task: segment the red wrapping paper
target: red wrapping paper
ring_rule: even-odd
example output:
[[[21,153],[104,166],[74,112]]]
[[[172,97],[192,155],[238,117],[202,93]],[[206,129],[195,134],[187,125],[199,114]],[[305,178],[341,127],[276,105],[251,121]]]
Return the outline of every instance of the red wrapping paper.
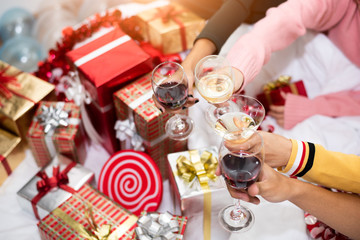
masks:
[[[84,163],[86,156],[86,136],[81,121],[80,108],[73,103],[67,102],[64,106],[63,110],[69,112],[69,119],[72,119],[67,127],[59,126],[51,137],[57,153],[59,153],[78,163]],[[29,129],[27,136],[28,141],[36,162],[39,167],[44,167],[53,159],[54,155],[49,148],[45,140],[44,126],[40,124],[40,122],[35,117],[43,113],[42,106],[50,107],[51,106],[55,107],[58,102],[53,102],[41,101]],[[72,124],[73,120],[77,120],[78,124]]]
[[[102,35],[93,36],[92,39],[88,39],[89,42],[80,47],[74,49],[66,54],[72,63],[77,67],[82,83],[92,98],[92,102],[87,108],[93,124],[100,135],[103,139],[103,145],[111,155],[119,149],[113,129],[115,122],[115,112],[113,106],[113,101],[112,94],[123,86],[127,82],[147,72],[151,71],[152,67],[152,60],[150,56],[138,46],[138,44],[127,35],[120,28],[116,28]]]
[[[129,240],[133,238],[136,225],[137,217],[109,199],[93,188],[88,185],[84,185],[81,189],[38,223],[41,239],[45,240],[56,239],[90,239],[84,235],[84,231],[88,231],[90,234],[94,234],[94,230],[89,223],[89,219],[87,210],[90,206],[94,222],[99,228],[107,224],[111,227],[111,232],[118,232],[117,237],[113,239],[125,240]]]

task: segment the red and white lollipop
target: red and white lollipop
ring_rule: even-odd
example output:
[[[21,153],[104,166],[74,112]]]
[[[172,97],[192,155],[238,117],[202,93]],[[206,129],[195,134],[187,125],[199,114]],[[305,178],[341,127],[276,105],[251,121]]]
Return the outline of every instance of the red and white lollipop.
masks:
[[[101,171],[98,183],[98,189],[113,200],[133,213],[139,216],[142,210],[151,211],[156,211],[161,201],[163,188],[161,175],[158,167],[150,156],[142,152],[131,150],[123,150],[112,155],[108,161],[104,165]]]

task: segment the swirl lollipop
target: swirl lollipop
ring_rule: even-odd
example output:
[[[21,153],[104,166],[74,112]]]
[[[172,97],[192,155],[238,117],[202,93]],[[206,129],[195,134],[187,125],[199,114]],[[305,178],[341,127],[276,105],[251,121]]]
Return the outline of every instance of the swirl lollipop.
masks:
[[[162,196],[162,180],[159,169],[151,157],[142,152],[131,150],[124,150],[118,152],[111,156],[109,160],[104,165],[101,171],[98,184],[98,189],[110,198],[138,216],[143,210],[150,211],[156,211],[156,210],[160,204]]]

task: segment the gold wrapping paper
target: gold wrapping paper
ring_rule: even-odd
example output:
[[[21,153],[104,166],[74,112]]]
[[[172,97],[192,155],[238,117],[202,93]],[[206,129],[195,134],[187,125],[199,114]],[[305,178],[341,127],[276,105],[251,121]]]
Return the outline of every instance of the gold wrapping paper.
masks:
[[[145,41],[149,41],[154,47],[160,50],[165,54],[177,53],[188,49],[192,48],[194,40],[201,31],[205,25],[205,20],[182,6],[174,3],[171,3],[175,10],[176,11],[181,12],[175,16],[183,25],[185,30],[185,36],[187,49],[183,49],[183,45],[182,40],[179,24],[170,18],[169,20],[164,22],[159,15],[159,8],[155,8],[143,11],[137,14],[137,16],[142,35]]]
[[[26,157],[23,149],[19,144],[21,140],[20,137],[18,137],[2,129],[0,129],[0,156],[4,156],[6,162],[4,163],[0,163],[0,184],[1,186],[8,176],[8,172],[4,166],[4,164],[8,165],[12,172],[24,159]]]
[[[11,86],[7,88],[16,93],[9,99],[0,96],[3,105],[0,109],[0,125],[1,127],[22,138],[22,140],[26,140],[26,134],[32,120],[32,118],[35,112],[35,104],[44,99],[54,99],[55,97],[54,90],[56,86],[25,72],[23,72],[17,76],[18,83],[22,86],[18,88]],[[6,71],[6,75],[14,75],[21,71],[12,66]],[[9,66],[7,63],[0,61],[0,67],[3,68]]]

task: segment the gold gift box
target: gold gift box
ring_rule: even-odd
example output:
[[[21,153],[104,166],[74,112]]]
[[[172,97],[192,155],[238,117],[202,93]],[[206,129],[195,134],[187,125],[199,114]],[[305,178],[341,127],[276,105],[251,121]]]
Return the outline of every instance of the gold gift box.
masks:
[[[177,53],[192,48],[194,40],[201,31],[205,25],[205,20],[182,6],[174,3],[162,7],[149,9],[141,12],[136,15],[138,20],[142,35],[145,41],[149,41],[153,46],[161,51],[165,54]],[[182,36],[182,31],[180,26],[183,26],[184,32],[184,40]]]
[[[0,95],[0,99],[3,106],[0,107],[0,126],[10,132],[21,138],[24,143],[26,140],[26,134],[30,125],[36,109],[33,107],[41,100],[50,100],[55,99],[54,85],[34,76],[30,73],[22,72],[18,69],[12,66],[10,66],[5,73],[6,76],[15,76],[16,74],[17,81],[20,85],[19,88],[9,85],[6,87],[14,94],[8,99]],[[9,66],[7,63],[0,61],[0,69],[4,69]]]
[[[2,129],[0,129],[0,156],[1,160],[0,167],[0,186],[1,186],[8,176],[21,162],[25,157],[25,154],[22,148],[19,144],[21,140],[20,137],[18,137]]]

